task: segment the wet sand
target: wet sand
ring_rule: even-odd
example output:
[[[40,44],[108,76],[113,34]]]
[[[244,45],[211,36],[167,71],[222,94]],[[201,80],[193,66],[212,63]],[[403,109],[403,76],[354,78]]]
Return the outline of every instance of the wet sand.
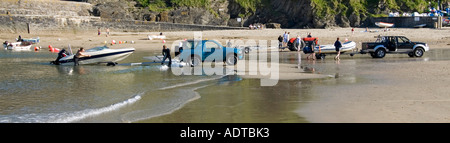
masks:
[[[226,31],[203,31],[203,39],[216,39],[223,43],[230,39],[255,40],[274,40],[285,31],[291,32],[291,37],[298,34],[305,36],[307,32],[312,32],[313,36],[319,38],[321,44],[332,44],[336,37],[346,38],[356,42],[373,41],[375,35],[403,35],[414,41],[419,41],[428,43],[431,49],[438,51],[430,53],[425,53],[425,57],[411,60],[404,55],[389,55],[383,59],[373,59],[366,55],[356,56],[355,58],[343,57],[340,63],[336,63],[329,57],[324,61],[312,62],[305,60],[306,55],[301,54],[300,66],[298,52],[280,52],[280,81],[276,86],[267,88],[262,87],[255,83],[259,81],[260,76],[242,76],[244,82],[237,82],[220,90],[231,90],[222,94],[211,96],[211,92],[216,92],[217,90],[206,88],[196,90],[202,97],[171,114],[143,121],[144,122],[450,122],[450,114],[448,110],[450,99],[448,95],[450,91],[446,86],[450,81],[448,59],[441,59],[441,57],[449,57],[448,50],[439,51],[441,49],[450,49],[448,33],[450,29],[437,30],[433,29],[392,29],[388,32],[367,33],[362,29],[356,29],[353,36],[350,28],[339,28],[337,29],[298,29]],[[96,35],[96,31],[48,32],[34,32],[30,34],[20,34],[23,38],[40,37],[42,42],[36,45],[46,48],[49,44],[57,48],[65,48],[69,43],[73,47],[83,47],[88,48],[103,45],[105,40],[109,44],[112,40],[128,42],[129,43],[112,45],[110,48],[133,47],[140,51],[153,51],[155,55],[159,53],[163,44],[162,40],[147,40],[147,35],[156,35],[160,32],[134,33],[116,32],[113,28],[110,37]],[[193,32],[163,32],[168,38],[165,43],[171,45],[173,41],[193,38]],[[9,34],[5,33],[0,36],[0,41],[15,39],[19,34]],[[262,105],[264,100],[274,100],[274,105]],[[210,107],[214,109],[208,110],[211,114],[202,114]],[[264,109],[262,113],[258,110],[252,110],[252,108]],[[237,113],[242,110],[247,110],[243,113]],[[359,70],[366,68],[370,70]],[[129,42],[133,40],[135,44]]]
[[[320,100],[315,100],[300,108],[298,108],[296,112],[306,117],[307,120],[314,122],[340,122],[351,123],[368,122],[383,123],[387,122],[410,123],[444,123],[450,121],[450,112],[448,111],[450,100],[448,85],[450,83],[449,61],[418,61],[395,63],[384,63],[371,71],[364,73],[359,73],[362,75],[371,76],[367,82],[358,82],[354,84],[331,85],[320,86],[316,88],[321,89],[316,96]],[[447,49],[446,53],[450,52]]]

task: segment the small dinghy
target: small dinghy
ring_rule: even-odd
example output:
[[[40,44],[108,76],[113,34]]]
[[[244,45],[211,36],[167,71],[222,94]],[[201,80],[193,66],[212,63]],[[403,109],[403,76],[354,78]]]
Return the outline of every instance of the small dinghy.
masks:
[[[382,28],[389,28],[394,26],[394,23],[390,23],[380,22],[376,22],[375,25]]]
[[[315,50],[315,53],[332,54],[337,54],[336,50],[334,45],[322,45],[320,46],[316,46],[314,52]],[[347,52],[350,51],[356,50],[356,43],[352,41],[348,41],[348,42],[343,43],[341,49],[340,48],[341,53]]]

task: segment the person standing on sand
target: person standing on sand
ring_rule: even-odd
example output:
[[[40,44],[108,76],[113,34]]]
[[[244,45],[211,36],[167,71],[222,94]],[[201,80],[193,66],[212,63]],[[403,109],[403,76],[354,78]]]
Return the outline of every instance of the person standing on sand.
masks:
[[[288,38],[287,32],[286,30],[284,35],[283,33],[283,46],[286,46],[289,39]]]
[[[73,59],[74,61],[74,66],[78,66],[79,64],[79,59],[83,57],[91,57],[91,55],[87,55],[82,52],[85,52],[84,48],[80,48],[77,52]]]
[[[300,36],[301,35],[297,35],[297,39],[296,40],[297,44],[296,48],[297,46],[297,52],[300,52],[301,48],[300,50],[302,44],[302,40]]]
[[[101,31],[99,27],[98,29],[98,36],[102,35],[101,34]]]
[[[163,48],[162,53],[164,57],[161,63],[161,65],[163,65],[166,59],[169,58],[169,62],[168,65],[170,68],[171,64],[171,60],[170,49],[166,48],[166,45],[163,45]]]
[[[278,39],[279,43],[279,49],[282,50],[283,44],[283,39],[282,35],[279,35]]]
[[[340,58],[340,48],[342,47],[342,43],[339,41],[339,37],[338,37],[334,45],[335,47],[335,49],[337,53],[337,56],[333,59],[338,60],[340,60],[339,56]]]
[[[108,27],[106,30],[106,37],[109,37],[110,33],[110,29]]]

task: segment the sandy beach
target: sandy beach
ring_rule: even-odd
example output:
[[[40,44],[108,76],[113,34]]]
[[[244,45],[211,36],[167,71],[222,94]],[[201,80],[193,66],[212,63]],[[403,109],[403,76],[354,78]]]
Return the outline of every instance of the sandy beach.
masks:
[[[174,41],[194,38],[194,32],[200,32],[203,39],[211,39],[220,41],[224,45],[229,40],[242,40],[245,42],[252,40],[258,42],[258,40],[277,40],[277,36],[284,34],[285,31],[290,32],[290,37],[295,37],[298,35],[305,38],[307,33],[312,33],[312,37],[319,37],[319,44],[325,45],[328,44],[333,44],[337,37],[341,37],[341,40],[347,39],[358,43],[377,40],[373,36],[384,35],[402,35],[407,37],[413,41],[421,41],[426,42],[430,45],[431,49],[445,48],[450,47],[448,32],[450,31],[450,28],[445,28],[440,30],[424,28],[422,29],[409,29],[403,28],[399,29],[393,28],[386,32],[379,28],[368,29],[370,30],[379,32],[364,32],[366,28],[356,28],[353,35],[350,28],[338,28],[334,29],[276,29],[254,30],[235,30],[213,31],[190,31],[162,32],[167,37],[165,45],[171,45]],[[145,50],[160,50],[163,44],[162,40],[156,39],[152,40],[148,40],[147,35],[159,35],[159,32],[146,32],[138,33],[122,32],[119,30],[111,29],[111,35],[107,38],[103,29],[102,34],[97,37],[97,31],[32,31],[31,34],[23,33],[3,33],[0,37],[0,41],[12,41],[20,35],[24,38],[29,38],[40,37],[42,42],[36,45],[46,48],[50,45],[57,48],[63,48],[70,44],[75,47],[83,47],[87,48],[95,46],[104,45],[105,40],[109,45],[113,39],[118,43],[118,41],[127,41],[127,44],[117,44],[110,47],[114,48],[125,47],[135,47],[138,51]],[[134,40],[136,44],[129,44]]]
[[[447,84],[450,83],[450,66],[446,60],[425,60],[423,61],[411,61],[376,64],[377,69],[369,71],[362,70],[358,75],[376,75],[370,78],[375,82],[368,80],[361,84],[347,84],[343,85],[325,84],[327,90],[314,92],[314,98],[309,99],[299,107],[290,110],[302,117],[308,122],[450,122],[450,112],[448,108],[450,100]],[[292,38],[297,35],[304,37],[311,32],[313,37],[319,37],[319,44],[332,44],[338,37],[356,42],[359,49],[362,42],[374,41],[376,35],[403,35],[414,41],[427,42],[431,50],[443,50],[450,49],[450,29],[446,28],[441,30],[431,29],[398,29],[394,28],[386,32],[381,29],[369,29],[377,32],[363,32],[366,28],[355,28],[355,34],[351,33],[351,28],[338,28],[334,29],[281,29],[210,31],[201,32],[203,39],[212,39],[220,41],[224,45],[229,40],[241,40],[245,41],[252,40],[275,40],[287,30]],[[146,35],[158,35],[160,32],[129,33],[111,29],[111,34],[108,38],[103,33],[98,37],[96,31],[34,31],[30,34],[20,33],[3,33],[0,37],[1,41],[12,41],[20,35],[24,38],[40,37],[41,43],[32,46],[41,46],[47,52],[49,44],[56,48],[67,48],[68,44],[75,48],[83,47],[88,48],[104,45],[105,41],[111,48],[134,47],[137,53],[141,51],[159,53],[163,45],[178,45],[177,40],[190,39],[194,37],[194,31],[162,32],[168,38],[164,40],[148,40]],[[325,82],[333,81],[335,77],[329,73],[320,73],[306,70],[302,67],[303,72],[298,71],[300,65],[296,64],[300,57],[300,62],[308,62],[305,55],[285,50],[279,54],[289,62],[281,61],[280,66],[280,79],[281,85],[289,85],[292,81],[310,79],[321,79]],[[327,64],[335,65],[330,57],[326,62],[308,63],[308,65],[321,67]],[[352,71],[351,66],[345,57],[341,62],[349,72],[359,72],[358,68]],[[110,45],[112,40],[119,41],[128,41],[124,44]],[[193,102],[187,104],[191,107],[200,106],[201,102]],[[241,76],[248,79],[263,78],[259,76]],[[367,55],[361,55],[362,60],[373,60]],[[175,112],[173,116],[178,116],[183,113]],[[284,89],[276,85],[275,89]],[[183,122],[178,119],[172,122]],[[161,122],[157,121],[149,120],[148,122]],[[250,71],[237,71],[241,73]]]

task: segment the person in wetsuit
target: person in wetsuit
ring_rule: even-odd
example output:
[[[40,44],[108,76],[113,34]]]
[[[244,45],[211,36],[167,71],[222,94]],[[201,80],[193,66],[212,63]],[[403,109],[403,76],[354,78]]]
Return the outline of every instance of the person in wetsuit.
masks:
[[[18,42],[23,42],[23,40],[21,36],[22,35],[19,35],[17,41]]]
[[[164,57],[161,63],[162,66],[167,58],[169,59],[168,67],[169,66],[170,68],[171,64],[171,59],[170,50],[168,47],[167,49],[165,45],[163,45],[163,48],[162,53]]]
[[[337,60],[340,60],[340,48],[342,47],[342,43],[338,40],[340,39],[338,37],[334,45],[335,47],[335,49],[337,53],[337,56],[333,59]]]
[[[279,44],[279,49],[283,50],[282,49],[283,43],[283,38],[280,34],[278,38]]]

